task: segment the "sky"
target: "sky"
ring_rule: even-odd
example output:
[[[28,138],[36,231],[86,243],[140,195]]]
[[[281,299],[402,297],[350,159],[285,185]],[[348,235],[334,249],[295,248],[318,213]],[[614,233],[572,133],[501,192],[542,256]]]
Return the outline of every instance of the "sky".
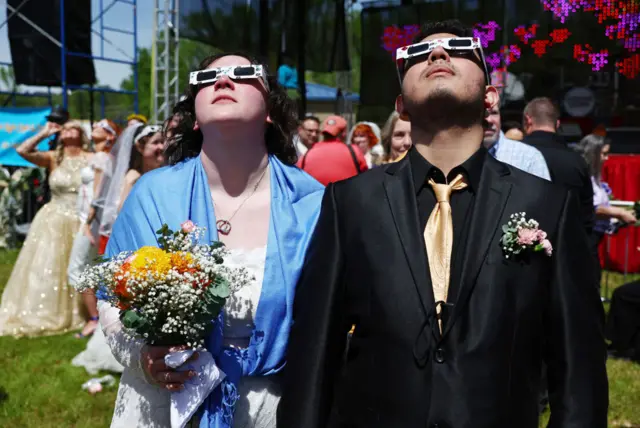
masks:
[[[102,53],[102,45],[100,37],[92,32],[92,45],[93,55],[124,60],[131,60],[134,51],[133,36],[109,31],[104,31],[104,36],[112,45],[107,42],[104,43],[104,53]],[[152,42],[153,26],[153,11],[156,0],[137,0],[137,25],[138,47],[150,47]],[[121,81],[130,75],[130,65],[94,60],[99,85],[105,84],[118,89]],[[104,26],[128,30],[133,30],[133,7],[128,4],[118,2],[103,15]],[[7,25],[5,24],[0,30],[0,62],[11,62],[11,55],[8,38]],[[93,20],[100,15],[100,5],[102,1],[104,9],[114,1],[112,0],[92,0],[92,14]],[[5,23],[6,17],[6,0],[0,0],[0,24]],[[98,19],[92,26],[92,30],[100,34],[100,23]],[[14,16],[10,19],[20,19]],[[29,0],[33,1],[43,1],[41,0]]]

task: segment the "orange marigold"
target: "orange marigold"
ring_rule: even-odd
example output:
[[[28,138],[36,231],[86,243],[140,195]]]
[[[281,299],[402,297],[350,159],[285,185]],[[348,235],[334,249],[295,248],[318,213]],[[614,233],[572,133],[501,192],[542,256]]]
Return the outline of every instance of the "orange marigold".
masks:
[[[186,252],[176,252],[170,254],[170,262],[173,267],[180,273],[191,272],[195,272],[194,265],[194,259],[192,255]]]

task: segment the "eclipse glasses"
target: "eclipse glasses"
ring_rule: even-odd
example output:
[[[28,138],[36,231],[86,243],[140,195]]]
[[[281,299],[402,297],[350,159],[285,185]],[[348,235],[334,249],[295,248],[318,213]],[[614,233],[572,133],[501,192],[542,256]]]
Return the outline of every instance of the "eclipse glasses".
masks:
[[[267,90],[269,90],[269,86],[266,73],[262,65],[245,65],[243,66],[234,66],[222,67],[191,72],[189,79],[189,84],[195,86],[205,84],[213,83],[220,79],[221,76],[227,76],[233,80],[256,79],[261,79],[264,83]]]
[[[134,143],[136,143],[141,139],[147,136],[152,135],[161,131],[162,127],[158,125],[145,125],[141,130],[134,138]]]
[[[108,122],[102,120],[94,124],[94,127],[98,127],[103,129],[111,134],[115,136],[116,135],[116,131],[108,124]]]
[[[427,55],[440,46],[452,56],[463,57],[470,57],[475,58],[472,52],[478,48],[487,84],[491,81],[481,43],[478,37],[457,37],[455,38],[438,39],[418,43],[402,47],[396,50],[396,66],[400,82],[402,82],[403,77],[407,67],[408,60],[420,56]]]

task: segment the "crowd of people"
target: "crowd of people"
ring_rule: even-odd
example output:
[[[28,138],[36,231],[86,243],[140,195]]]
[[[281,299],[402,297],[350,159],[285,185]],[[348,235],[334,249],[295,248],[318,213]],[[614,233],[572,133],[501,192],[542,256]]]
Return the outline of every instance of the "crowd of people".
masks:
[[[112,426],[169,426],[169,396],[198,373],[170,370],[163,359],[174,347],[151,346],[124,333],[117,309],[88,292],[79,297],[72,291],[80,273],[99,253],[107,256],[158,244],[155,232],[165,224],[175,227],[187,219],[207,228],[204,240],[221,240],[230,251],[229,262],[246,267],[254,279],[226,301],[224,327],[218,331],[225,352],[215,360],[228,379],[201,404],[189,426],[283,428],[426,426],[439,427],[496,427],[537,426],[538,404],[548,402],[558,426],[606,427],[607,394],[603,310],[598,294],[600,272],[596,249],[612,222],[636,223],[635,214],[609,205],[609,189],[602,180],[602,167],[610,147],[606,137],[588,134],[574,151],[558,135],[560,112],[550,98],[535,98],[524,108],[522,124],[501,122],[500,94],[490,83],[482,52],[471,40],[472,30],[456,21],[427,24],[412,45],[420,47],[397,63],[403,91],[384,125],[359,121],[350,129],[342,116],[296,118],[295,105],[274,77],[266,73],[238,80],[232,70],[265,66],[250,56],[220,53],[203,60],[188,91],[162,126],[147,124],[136,116],[123,129],[106,118],[94,124],[90,141],[76,121],[48,125],[18,148],[19,155],[50,172],[51,200],[35,217],[0,303],[0,334],[19,336],[58,334],[77,329],[79,339],[92,336],[85,351],[73,361],[93,373],[101,369],[123,371]],[[606,333],[620,352],[633,350],[640,326],[629,320],[635,289],[619,297]],[[517,237],[518,253],[509,254],[502,239],[517,212],[534,221],[535,235]],[[58,135],[54,151],[36,152],[39,141]],[[447,40],[470,41],[468,50],[454,50]],[[203,77],[206,70],[216,70],[215,78]]]

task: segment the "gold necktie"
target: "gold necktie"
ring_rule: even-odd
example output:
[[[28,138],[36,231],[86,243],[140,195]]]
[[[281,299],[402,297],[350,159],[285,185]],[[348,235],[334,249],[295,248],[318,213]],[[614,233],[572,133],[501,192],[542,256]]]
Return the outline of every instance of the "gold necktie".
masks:
[[[466,188],[467,184],[464,176],[460,174],[448,184],[439,184],[430,179],[429,183],[433,188],[437,202],[428,220],[424,233],[429,266],[435,302],[446,302],[449,289],[451,256],[453,239],[453,230],[450,200],[451,193]],[[441,314],[441,305],[436,305],[437,315]],[[439,328],[442,333],[442,320],[438,318]]]

